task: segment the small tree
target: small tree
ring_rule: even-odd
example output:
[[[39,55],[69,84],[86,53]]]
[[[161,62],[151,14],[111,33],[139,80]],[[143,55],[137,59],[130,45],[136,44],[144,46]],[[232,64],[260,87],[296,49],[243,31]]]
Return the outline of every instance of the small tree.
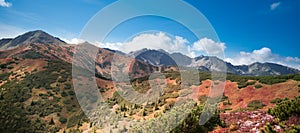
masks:
[[[63,117],[61,117],[60,116],[59,121],[63,124],[67,122],[67,119]]]
[[[50,125],[54,125],[55,124],[53,119],[52,117],[49,123]]]
[[[274,131],[271,125],[269,124],[271,123],[267,123],[266,126],[266,128],[265,128],[268,133],[276,133],[276,131]]]

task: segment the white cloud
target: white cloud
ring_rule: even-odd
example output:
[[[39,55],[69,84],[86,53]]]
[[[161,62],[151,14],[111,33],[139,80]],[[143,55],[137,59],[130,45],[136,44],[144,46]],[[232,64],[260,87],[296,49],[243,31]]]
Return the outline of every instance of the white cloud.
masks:
[[[291,62],[296,62],[300,63],[300,59],[297,57],[286,57],[286,61]]]
[[[283,57],[277,54],[272,53],[271,49],[265,47],[258,50],[255,50],[251,52],[240,52],[236,57],[232,58],[227,58],[224,60],[231,63],[234,65],[248,65],[257,62],[262,62],[262,63],[266,62],[275,63],[291,67],[295,68],[300,69],[300,59],[297,57]]]
[[[123,44],[121,48],[123,51],[127,53],[133,51],[139,50],[143,48],[156,49],[163,49],[167,51],[168,52],[184,52],[184,50],[188,50],[187,49],[185,45],[189,42],[187,40],[181,37],[177,36],[174,37],[176,38],[172,38],[168,36],[164,33],[162,32],[158,32],[160,33],[152,33],[154,34],[149,33],[145,34],[141,34],[135,37],[130,41]]]
[[[226,48],[225,43],[223,43],[215,42],[214,40],[206,38],[204,38],[194,43],[192,48],[193,50],[207,52],[209,54],[220,54],[224,52],[225,48]]]
[[[254,50],[253,52],[245,52],[243,51],[238,54],[240,55],[238,55],[234,58],[233,59],[229,58],[225,59],[226,61],[230,62],[235,65],[239,65],[246,64],[246,65],[251,64],[255,62],[266,62],[272,59],[273,57],[273,53],[272,55],[271,49],[265,47],[258,50]]]
[[[281,2],[274,2],[276,3],[272,3],[270,6],[270,10],[274,10],[278,8],[281,4]]]
[[[123,43],[106,43],[96,42],[95,44],[100,47],[104,48],[108,48],[121,51],[127,53],[134,51],[140,50],[144,48],[152,49],[159,50],[157,49],[162,49],[170,53],[179,52],[187,55],[193,57],[195,57],[195,52],[191,51],[190,47],[186,44],[190,43],[184,38],[179,36],[171,37],[162,32],[157,32],[159,33],[149,33],[141,34],[135,37],[131,40],[127,42]]]
[[[22,28],[16,27],[14,26],[1,23],[0,24],[0,39],[5,38],[13,38],[17,36],[26,32],[26,30]]]
[[[5,7],[11,7],[13,5],[9,2],[4,1],[6,0],[0,0],[0,6]]]
[[[121,51],[127,53],[134,51],[140,50],[144,48],[153,49],[162,49],[170,53],[179,52],[186,55],[191,57],[195,57],[198,56],[197,53],[202,52],[206,52],[209,54],[222,53],[226,47],[224,43],[217,43],[210,39],[206,38],[204,38],[196,42],[191,46],[189,41],[188,40],[184,38],[179,36],[171,37],[162,32],[157,32],[159,33],[149,33],[141,34],[135,37],[131,40],[127,42],[123,43],[108,43],[96,42],[95,45],[99,47],[106,48],[108,48]]]
[[[80,44],[85,42],[86,41],[78,38],[74,38],[70,40],[63,38],[62,39],[62,40],[69,44]]]
[[[98,42],[94,43],[95,45],[101,48],[108,48],[113,50],[117,50],[121,51],[120,48],[120,46],[121,48],[123,44],[121,43],[107,43]]]

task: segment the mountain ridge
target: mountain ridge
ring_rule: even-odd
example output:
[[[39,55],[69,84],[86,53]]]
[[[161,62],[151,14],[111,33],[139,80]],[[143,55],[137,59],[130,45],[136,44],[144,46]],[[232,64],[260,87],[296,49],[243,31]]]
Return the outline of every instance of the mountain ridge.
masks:
[[[283,75],[288,74],[299,73],[300,71],[297,69],[282,65],[274,63],[266,62],[265,63],[257,62],[247,65],[234,65],[219,58],[214,56],[207,56],[201,55],[197,57],[193,58],[191,58],[181,53],[172,53],[172,54],[164,52],[161,52],[161,50],[145,49],[136,52],[131,52],[131,55],[134,55],[143,61],[155,65],[160,66],[167,66],[170,64],[158,63],[161,62],[171,62],[169,61],[162,61],[161,57],[154,60],[153,61],[153,56],[150,58],[151,53],[153,54],[153,52],[161,54],[165,54],[171,57],[171,60],[173,60],[178,64],[172,64],[174,65],[178,65],[178,66],[195,68],[199,70],[206,71],[222,71],[224,65],[226,66],[228,74],[229,73],[241,75],[256,76],[278,75]]]
[[[37,30],[33,31],[27,32],[14,38],[4,38],[0,40],[0,50],[6,50],[11,49],[16,47],[26,45],[24,44],[36,43],[47,44],[62,45],[66,45],[67,43],[58,38],[51,35],[41,30]]]
[[[177,66],[194,68],[203,71],[219,71],[224,72],[224,67],[228,68],[226,72],[239,75],[259,76],[276,75],[280,75],[298,73],[300,72],[299,70],[285,66],[273,63],[261,63],[257,62],[247,65],[234,65],[219,58],[218,57],[201,55],[197,57],[193,58],[178,52],[176,53],[169,53],[162,49],[157,50],[149,49],[145,48],[137,51],[133,51],[128,54],[126,54],[120,51],[105,48],[103,49],[117,54],[131,57],[151,65],[156,66]],[[31,31],[18,36],[15,38],[6,38],[0,40],[0,50],[7,50],[21,46],[26,46],[26,44],[36,44],[34,43],[43,44],[61,46],[67,45],[67,43],[41,30],[34,30],[36,31]]]

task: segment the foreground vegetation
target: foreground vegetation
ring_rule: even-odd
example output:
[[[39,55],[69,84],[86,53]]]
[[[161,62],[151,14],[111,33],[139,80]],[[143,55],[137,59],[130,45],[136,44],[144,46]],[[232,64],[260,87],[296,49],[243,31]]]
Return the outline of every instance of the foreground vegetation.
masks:
[[[2,81],[6,80],[7,82],[1,86],[0,101],[0,117],[1,115],[0,124],[1,122],[0,131],[3,132],[56,132],[65,127],[73,127],[79,125],[87,120],[80,108],[75,96],[73,95],[75,94],[71,85],[71,65],[60,61],[52,61],[41,71],[34,71],[31,73],[25,72],[25,76],[16,76],[23,80],[18,80],[16,77],[8,81],[8,75],[12,75],[14,72],[1,74],[7,76],[3,76]]]
[[[12,70],[23,60],[17,58],[12,61],[0,64],[1,71],[0,74],[0,124],[0,132],[51,132],[64,131],[69,132],[76,131],[81,132],[80,128],[84,122],[90,122],[80,108],[73,88],[71,74],[71,64],[58,60],[47,60],[47,65],[41,69],[37,69],[32,71],[25,71],[17,72],[17,70]],[[125,100],[115,91],[106,101],[112,108],[117,107],[115,112],[122,117],[131,118],[135,115],[142,119],[151,118],[159,118],[160,114],[171,110],[175,106],[172,100],[180,98],[181,90],[179,85],[175,85],[167,84],[164,94],[155,102],[144,105],[133,104]],[[271,132],[275,131],[275,125],[279,125],[283,131],[290,132],[299,132],[299,106],[299,97],[292,99],[275,99],[271,102],[277,105],[267,112],[277,119],[271,122],[260,131]],[[198,132],[205,132],[212,131],[219,127],[231,127],[220,118],[221,111],[216,111],[211,119],[204,125],[199,125],[200,116],[203,112],[204,104],[208,96],[202,94],[198,99],[201,104],[195,105],[194,109],[189,110],[189,114],[175,129],[170,132],[174,133],[189,132],[189,133]],[[248,86],[253,86],[257,89],[262,88],[265,84],[270,85],[283,82],[290,80],[300,81],[300,74],[285,75],[279,76],[262,76],[258,77],[242,76],[228,74],[226,79],[238,83],[238,88],[244,88]],[[149,77],[143,77],[136,79],[132,79],[131,83],[136,91],[143,93],[147,92],[150,87],[147,81]],[[254,100],[247,104],[248,111],[255,111],[266,107],[260,100]],[[176,84],[181,84],[180,74],[175,71],[164,71],[166,77],[176,81]],[[204,72],[199,72],[200,77],[200,81],[212,78],[210,73]],[[136,132],[151,127],[151,122],[136,128]],[[227,105],[231,105],[228,96],[224,96],[222,100]],[[169,119],[162,119],[162,127],[167,123],[173,122]],[[99,87],[99,92],[104,93],[110,89]],[[96,77],[109,82],[109,78],[104,78],[97,73]],[[31,53],[30,59],[36,59],[41,57]],[[26,54],[22,58],[29,58]],[[93,127],[93,123],[90,123],[90,127]]]
[[[299,133],[300,131],[300,96],[299,96],[292,99],[284,98],[286,99],[276,99],[276,105],[275,107],[268,110],[268,113],[277,118],[277,122],[275,124],[278,124],[282,130],[282,131],[286,132],[295,133]],[[274,123],[269,123],[263,131],[268,132],[275,132],[274,130]]]

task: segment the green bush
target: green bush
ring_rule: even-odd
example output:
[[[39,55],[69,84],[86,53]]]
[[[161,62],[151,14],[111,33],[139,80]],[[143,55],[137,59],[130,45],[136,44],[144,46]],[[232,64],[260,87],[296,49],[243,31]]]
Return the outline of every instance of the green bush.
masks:
[[[71,89],[71,84],[65,84],[64,87],[64,89],[69,90],[67,89]]]
[[[1,125],[0,128],[0,132],[43,132],[55,132],[66,125],[59,125],[56,127],[54,121],[56,122],[54,118],[47,121],[43,118],[52,114],[56,114],[60,117],[65,117],[63,118],[58,118],[61,123],[72,123],[68,119],[78,112],[80,112],[80,109],[78,103],[70,98],[60,98],[58,95],[68,96],[74,94],[70,90],[66,90],[62,93],[59,87],[65,87],[64,89],[72,88],[71,84],[67,84],[66,86],[57,86],[52,89],[50,85],[53,83],[56,83],[60,76],[64,78],[69,80],[71,77],[72,64],[64,63],[60,61],[49,61],[48,66],[41,70],[36,69],[34,73],[27,73],[23,80],[10,80],[1,86],[1,88],[7,88],[4,94],[0,92],[0,121]],[[48,88],[47,94],[37,94],[42,97],[33,102],[31,99],[28,106],[25,105],[24,102],[31,98],[32,90],[33,88],[37,89],[42,88]],[[0,81],[6,79],[11,73],[3,73],[3,71],[0,75]],[[87,118],[79,120],[83,122],[87,122],[89,120]],[[0,66],[7,68],[8,64],[7,63],[4,65],[0,65]],[[53,97],[53,101],[48,99],[49,95]],[[77,116],[73,117],[77,119]],[[30,103],[32,101],[32,105]],[[66,104],[68,105],[61,105]]]
[[[254,100],[250,102],[247,106],[248,108],[254,110],[263,108],[265,105],[259,100]]]
[[[253,85],[257,82],[254,81],[250,81],[252,82],[247,82],[247,85]]]
[[[23,58],[36,59],[44,57],[44,56],[37,52],[33,51],[28,51],[28,52],[21,54],[20,57]]]
[[[2,73],[4,74],[0,74],[0,80],[7,80],[11,73]]]
[[[300,74],[298,74],[294,76],[293,79],[297,81],[300,81]]]
[[[239,89],[247,87],[247,85],[245,84],[239,84],[238,87]]]
[[[105,89],[104,88],[100,88],[99,92],[100,91],[102,93],[106,92],[105,91]]]
[[[69,96],[68,95],[64,90],[61,94],[62,98],[63,97]]]
[[[83,119],[84,115],[84,113],[80,113],[79,115],[73,115],[70,119],[69,117],[69,121],[67,125],[67,128],[73,127],[77,125],[81,125],[81,119]]]
[[[15,67],[11,66],[7,66],[7,69],[13,69]]]
[[[64,100],[63,103],[66,104],[71,104],[71,100]]]
[[[225,102],[224,100],[223,105],[232,105],[232,103],[228,100],[226,101]]]
[[[257,77],[260,83],[272,85],[273,84],[284,82],[290,77],[285,76],[287,77],[283,76],[260,76],[262,77]]]
[[[8,67],[7,66],[6,64],[0,64],[0,69],[4,69]]]
[[[175,128],[171,133],[191,133],[208,132],[214,130],[216,126],[225,127],[225,123],[220,119],[220,112],[218,109],[215,113],[211,113],[214,115],[203,125],[199,125],[200,117],[201,116],[203,112],[202,111],[204,107],[205,106],[196,106],[182,123]],[[210,111],[210,109],[206,110],[209,111]],[[216,110],[211,110],[214,111]]]
[[[67,79],[65,78],[60,78],[59,77],[58,82],[63,83],[67,81]]]
[[[299,116],[300,110],[300,96],[296,97],[292,98],[294,99],[283,98],[285,99],[279,99],[279,98],[272,100],[274,104],[275,103],[276,103],[275,107],[268,109],[267,113],[273,116],[276,117],[277,122],[272,124],[280,125],[284,132],[293,133],[298,133],[300,130],[300,126],[298,121],[297,120]],[[270,124],[266,129],[265,127],[266,132],[270,132],[271,126]],[[288,124],[287,122],[289,121],[293,123],[292,124]]]
[[[52,117],[49,123],[50,125],[54,125],[55,124],[53,119]]]
[[[277,76],[242,76],[230,74],[228,74],[227,77],[227,79],[233,82],[237,82],[239,86],[239,88],[243,88],[247,86],[247,81],[250,80],[255,80],[260,82],[260,83],[272,85],[273,84],[284,82],[290,79],[297,80],[295,81],[300,81],[300,74],[281,75]],[[248,83],[248,85],[251,85],[251,83]]]
[[[281,102],[283,100],[279,98],[277,98],[270,101],[270,102],[274,104],[277,104]]]
[[[208,97],[205,95],[201,95],[200,97],[199,95],[198,101],[199,99],[200,103],[205,103],[206,102]]]
[[[242,82],[241,80],[238,84],[238,88],[241,88],[239,89],[244,88],[250,85],[254,85],[255,83],[255,81],[247,82],[242,80]]]
[[[179,95],[178,93],[172,94],[173,93],[168,93],[162,96],[164,99],[172,98],[176,98],[180,96]]]
[[[74,91],[69,91],[68,94],[72,96],[76,94],[75,93]]]
[[[262,87],[262,85],[261,84],[257,84],[256,86],[255,84],[255,88],[257,88],[257,89]]]
[[[65,124],[67,121],[67,119],[63,117],[60,117],[59,120],[62,124]]]
[[[232,110],[232,108],[226,108],[223,110],[228,111]]]
[[[277,103],[275,107],[271,109],[268,110],[268,113],[272,115],[281,120],[286,120],[290,117],[296,114],[300,114],[300,96],[296,97],[295,98],[290,100],[291,99],[283,99],[281,102]]]

